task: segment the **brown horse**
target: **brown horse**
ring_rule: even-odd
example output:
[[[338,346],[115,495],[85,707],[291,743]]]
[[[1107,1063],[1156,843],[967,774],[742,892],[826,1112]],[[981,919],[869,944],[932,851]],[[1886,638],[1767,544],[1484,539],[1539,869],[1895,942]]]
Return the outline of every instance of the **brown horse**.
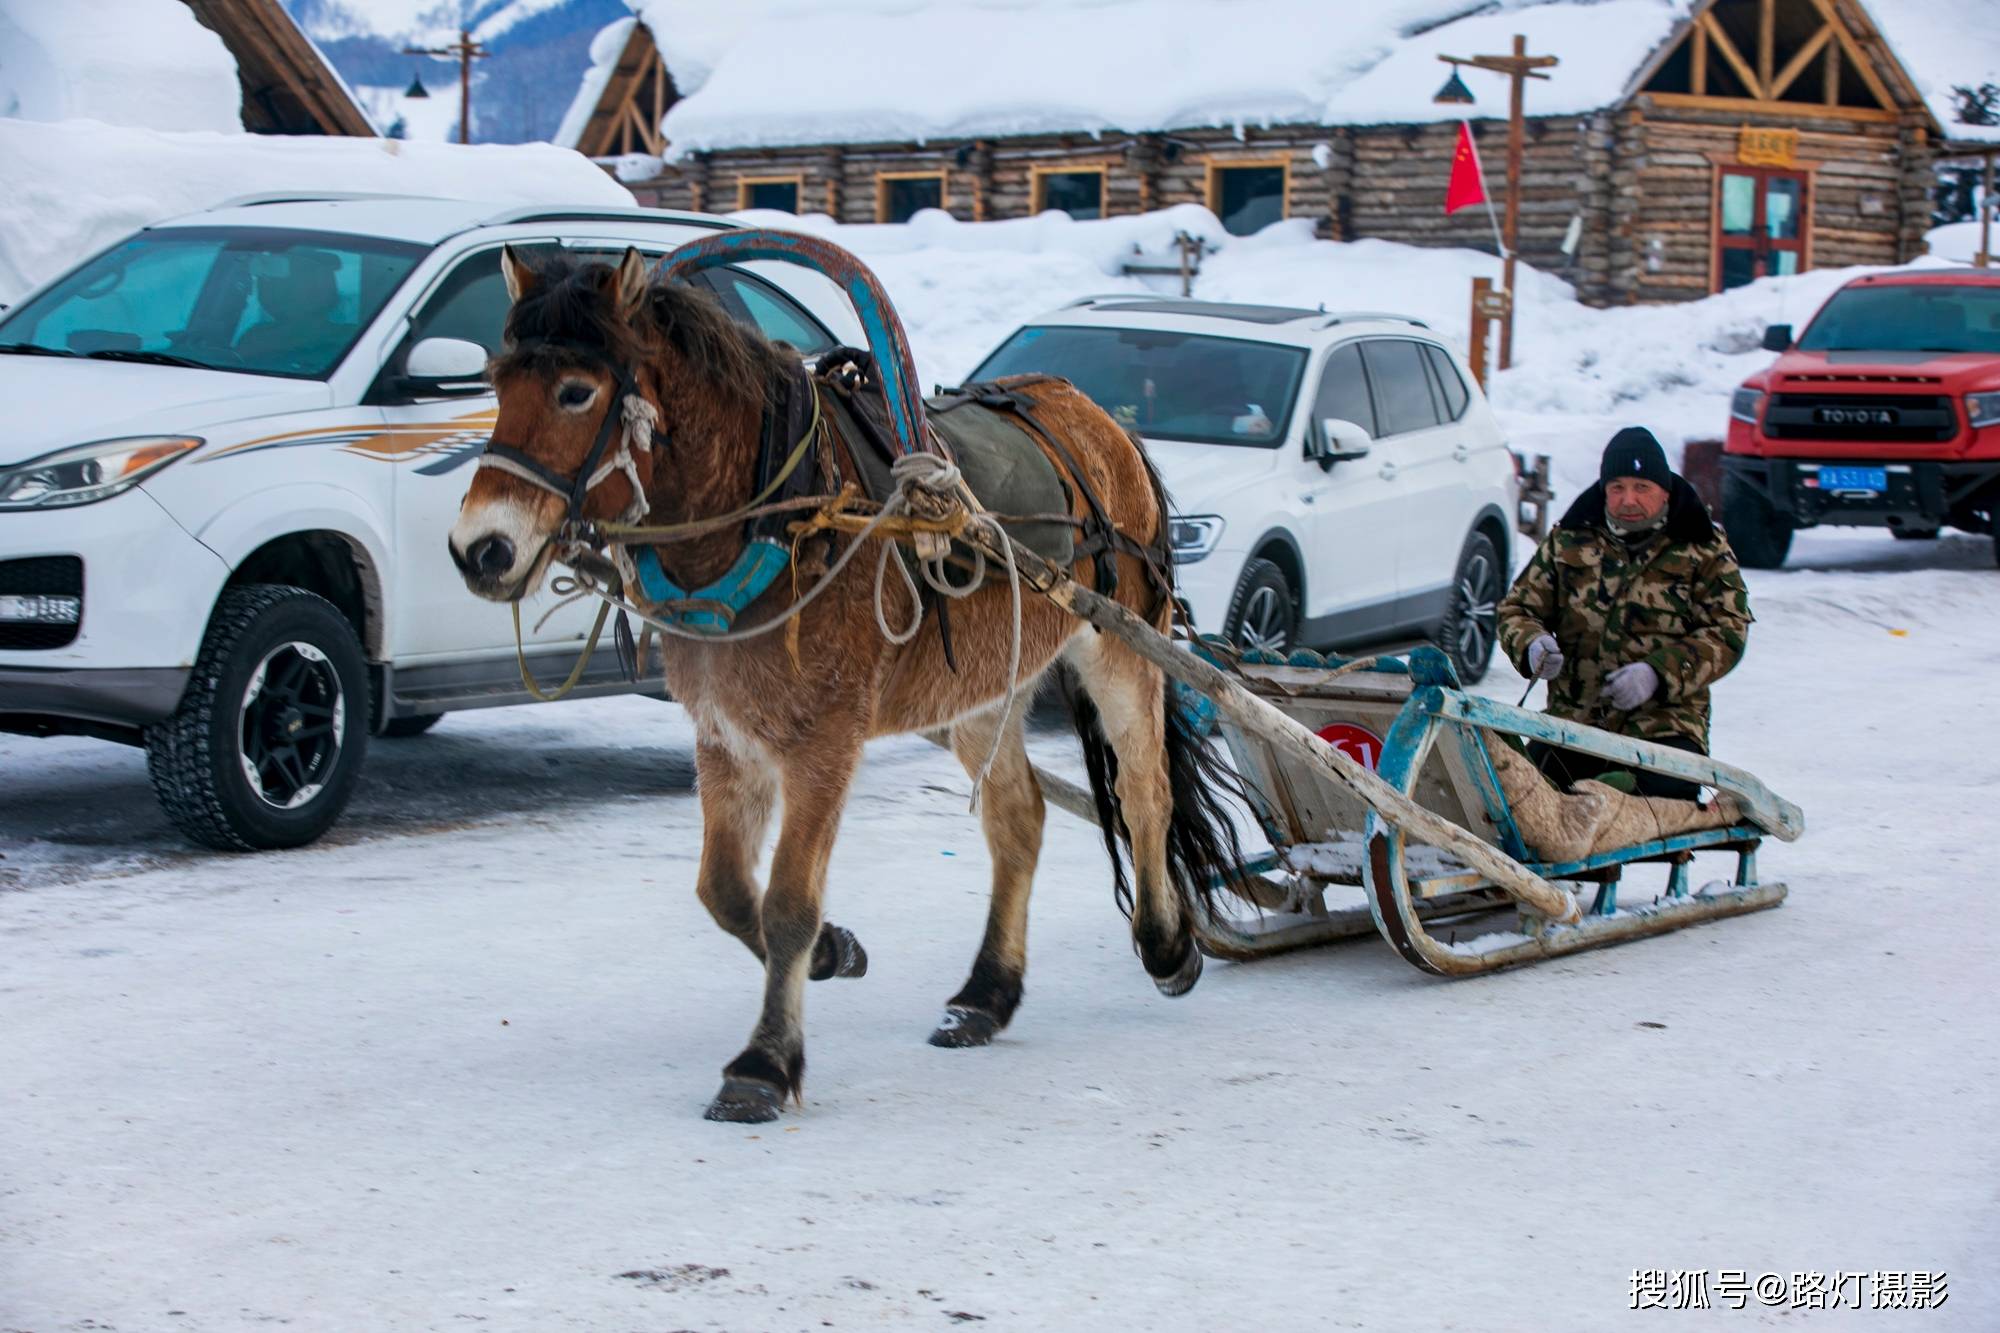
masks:
[[[950,606],[955,668],[934,631],[895,646],[877,629],[874,552],[852,562],[801,614],[796,657],[780,632],[736,642],[668,642],[665,681],[694,721],[703,839],[696,892],[717,921],[766,966],[764,1006],[745,1049],[727,1065],[709,1119],[768,1121],[802,1085],[804,982],[865,971],[865,957],[849,933],[821,920],[825,877],[838,822],[868,739],[948,727],[952,752],[975,772],[1000,731],[998,757],[984,786],[980,817],[992,860],[990,916],[970,973],[930,1040],[941,1047],[982,1045],[1009,1022],[1022,996],[1028,901],[1044,823],[1044,803],[1023,745],[1021,707],[1002,709],[1014,616],[1004,578]],[[494,439],[516,462],[478,470],[448,543],[469,588],[482,598],[509,603],[537,587],[556,556],[574,495],[585,518],[604,520],[646,511],[648,524],[683,522],[733,513],[752,497],[767,395],[799,370],[798,354],[735,323],[711,296],[685,284],[650,281],[642,256],[629,250],[620,266],[557,257],[536,268],[509,252],[503,265],[512,300],[505,349],[490,368],[500,404]],[[1164,994],[1185,994],[1202,969],[1189,918],[1238,858],[1233,827],[1219,798],[1229,779],[1179,719],[1159,670],[1037,596],[1023,594],[1020,679],[1027,688],[1061,658],[1080,687],[1071,697],[1118,890],[1142,964]],[[1141,546],[1158,543],[1167,521],[1164,497],[1136,440],[1067,382],[1046,379],[1027,388],[1037,422],[1062,440],[1086,483],[1120,531]],[[741,526],[656,548],[664,569],[685,589],[706,586],[731,569],[746,545]],[[1171,604],[1128,545],[1117,557],[1116,596],[1165,631]],[[630,464],[597,467],[565,496],[620,421],[650,404],[659,426],[650,446],[629,450]],[[784,615],[812,577],[781,577],[740,615],[741,627]],[[906,626],[918,610],[900,579],[889,579],[884,607],[889,625]],[[756,872],[774,805],[782,799],[782,820],[766,889]],[[850,443],[828,439],[845,476],[855,476]],[[1119,858],[1121,839],[1132,861],[1134,896]],[[1092,563],[1079,561],[1075,577],[1094,587]]]

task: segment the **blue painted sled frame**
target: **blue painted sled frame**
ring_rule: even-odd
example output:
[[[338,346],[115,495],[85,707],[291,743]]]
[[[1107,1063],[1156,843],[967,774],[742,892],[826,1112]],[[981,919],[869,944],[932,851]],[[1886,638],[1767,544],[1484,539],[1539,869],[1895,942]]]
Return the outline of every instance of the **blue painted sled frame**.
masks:
[[[1448,661],[1433,648],[1419,648],[1405,663],[1387,660],[1376,670],[1408,671],[1412,687],[1385,739],[1377,774],[1398,791],[1413,798],[1427,760],[1440,742],[1455,747],[1474,792],[1459,792],[1465,806],[1486,812],[1501,850],[1543,879],[1598,882],[1594,908],[1571,925],[1543,920],[1477,873],[1412,878],[1402,831],[1373,811],[1366,816],[1362,873],[1367,912],[1276,912],[1249,927],[1211,917],[1199,930],[1204,950],[1222,957],[1252,958],[1375,929],[1414,966],[1439,975],[1458,976],[1486,972],[1776,906],[1787,895],[1786,885],[1759,883],[1755,855],[1764,836],[1795,840],[1804,830],[1803,814],[1748,772],[1723,762],[1472,696],[1460,689]],[[1674,776],[1735,795],[1747,814],[1745,823],[1644,842],[1564,863],[1534,859],[1523,840],[1493,768],[1485,736],[1488,729],[1608,758],[1635,769]],[[1425,922],[1513,906],[1522,912],[1518,939],[1489,936],[1478,948],[1439,941]],[[1622,867],[1647,860],[1669,864],[1666,892],[1651,904],[1619,909],[1617,890]],[[1700,850],[1735,851],[1736,881],[1725,889],[1690,893],[1686,863]],[[1286,836],[1281,822],[1259,811],[1276,845]],[[1244,866],[1247,875],[1273,867],[1273,858]]]

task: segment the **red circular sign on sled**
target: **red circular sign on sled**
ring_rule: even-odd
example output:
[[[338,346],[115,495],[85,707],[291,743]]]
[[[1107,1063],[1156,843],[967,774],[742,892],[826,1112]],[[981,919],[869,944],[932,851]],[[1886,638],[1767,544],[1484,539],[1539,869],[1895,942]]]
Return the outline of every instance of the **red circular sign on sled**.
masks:
[[[1371,771],[1376,771],[1383,747],[1382,739],[1363,727],[1350,723],[1336,722],[1319,729],[1316,734],[1336,749]]]

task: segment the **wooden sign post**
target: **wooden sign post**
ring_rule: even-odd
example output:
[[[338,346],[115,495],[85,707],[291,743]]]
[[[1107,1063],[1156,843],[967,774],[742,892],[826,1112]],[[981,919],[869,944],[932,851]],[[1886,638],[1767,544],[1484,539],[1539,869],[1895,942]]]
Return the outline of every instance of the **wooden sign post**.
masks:
[[[1476,381],[1483,391],[1487,388],[1489,327],[1496,322],[1500,324],[1503,336],[1511,323],[1512,299],[1509,291],[1495,289],[1490,278],[1478,276],[1472,280],[1471,316],[1468,349],[1468,359]],[[1503,357],[1501,368],[1507,368]]]

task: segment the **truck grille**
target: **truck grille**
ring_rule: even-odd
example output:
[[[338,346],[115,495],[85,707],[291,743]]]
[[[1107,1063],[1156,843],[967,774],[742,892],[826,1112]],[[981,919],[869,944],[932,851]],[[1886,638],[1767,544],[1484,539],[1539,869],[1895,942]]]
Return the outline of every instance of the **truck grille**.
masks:
[[[0,561],[0,596],[53,597],[72,597],[81,600],[83,592],[83,562],[76,556],[50,556]],[[0,650],[47,649],[66,646],[76,639],[80,630],[80,615],[75,623],[39,623],[16,620],[0,620]]]
[[[1805,393],[1776,393],[1764,416],[1763,434],[1772,439],[1929,443],[1949,441],[1958,434],[1959,422],[1948,395],[1884,395]]]

